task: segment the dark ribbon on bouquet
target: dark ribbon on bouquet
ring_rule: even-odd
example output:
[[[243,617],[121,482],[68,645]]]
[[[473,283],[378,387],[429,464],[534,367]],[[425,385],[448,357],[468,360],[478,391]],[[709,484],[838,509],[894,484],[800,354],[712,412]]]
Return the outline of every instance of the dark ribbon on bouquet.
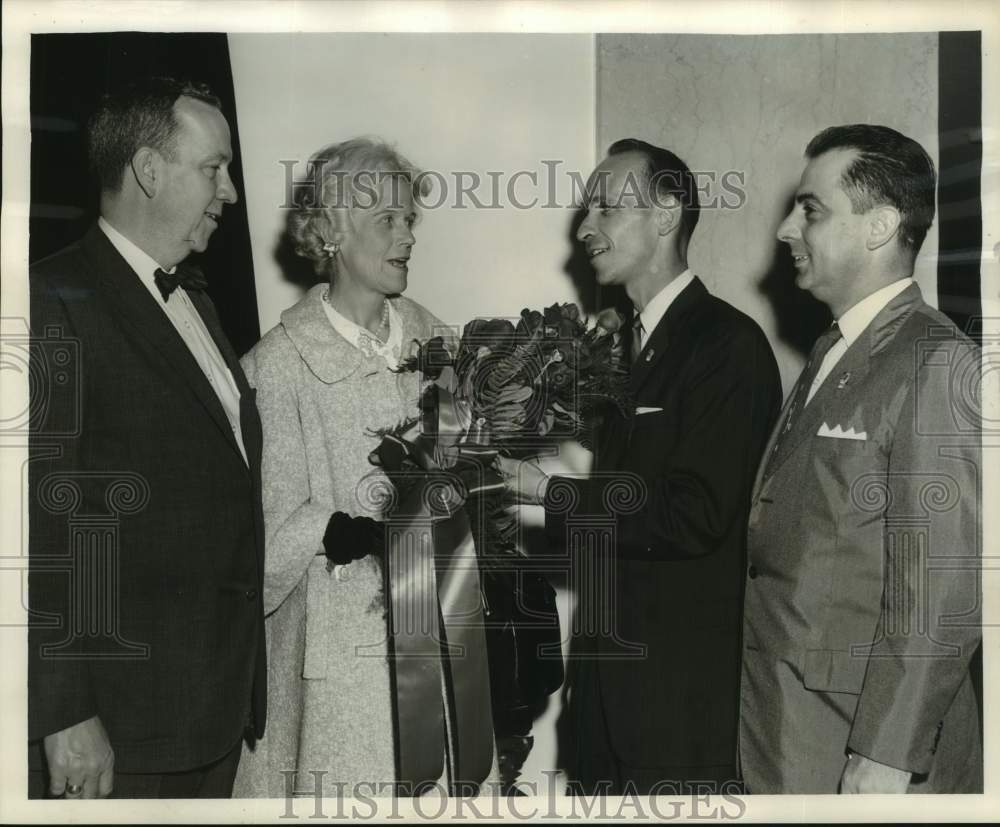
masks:
[[[398,775],[401,794],[419,794],[420,786],[440,779],[447,753],[453,791],[482,783],[492,767],[493,743],[489,673],[476,548],[465,506],[468,498],[502,486],[502,480],[489,466],[494,455],[461,442],[465,429],[446,377],[428,388],[421,434],[410,440],[387,435],[398,450],[381,455],[406,456],[419,467],[419,482],[409,490],[387,520],[388,580]],[[449,715],[446,722],[441,697],[443,671]],[[398,468],[384,468],[390,479],[410,474]]]

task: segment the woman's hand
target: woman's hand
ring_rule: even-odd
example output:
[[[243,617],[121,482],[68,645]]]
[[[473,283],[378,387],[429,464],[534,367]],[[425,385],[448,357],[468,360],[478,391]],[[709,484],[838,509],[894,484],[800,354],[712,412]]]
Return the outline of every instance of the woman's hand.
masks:
[[[339,510],[331,516],[323,537],[324,553],[332,565],[345,565],[374,553],[384,552],[385,536],[384,524],[364,516],[353,517]]]

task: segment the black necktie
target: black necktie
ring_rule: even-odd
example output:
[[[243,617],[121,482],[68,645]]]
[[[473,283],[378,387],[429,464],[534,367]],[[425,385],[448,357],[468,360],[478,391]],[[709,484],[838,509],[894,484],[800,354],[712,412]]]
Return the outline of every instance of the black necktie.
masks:
[[[203,290],[207,285],[207,281],[199,269],[191,265],[178,265],[173,273],[168,273],[158,267],[154,274],[154,281],[165,302],[169,300],[170,295],[180,286],[188,290]]]
[[[815,342],[803,371],[796,383],[786,417],[768,458],[764,476],[766,478],[774,466],[780,447],[792,429],[808,398],[809,391],[819,371],[825,357],[831,348],[843,337],[835,321]]]

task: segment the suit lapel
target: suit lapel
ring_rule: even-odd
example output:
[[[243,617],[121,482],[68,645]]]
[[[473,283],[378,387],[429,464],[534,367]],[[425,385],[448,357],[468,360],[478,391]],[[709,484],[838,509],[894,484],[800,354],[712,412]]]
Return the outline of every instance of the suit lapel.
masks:
[[[129,329],[137,340],[145,342],[154,352],[164,359],[187,386],[235,451],[239,451],[223,406],[201,368],[176,330],[138,277],[99,228],[94,227],[83,240],[83,249],[90,259],[103,287],[103,293],[125,328]],[[206,321],[217,343],[219,338]],[[206,317],[199,306],[199,312]]]
[[[222,329],[210,300],[202,291],[186,291],[204,323],[232,375],[240,396],[240,419],[241,433],[248,462],[259,461],[262,445],[262,432],[255,401],[256,397],[256,390],[250,387],[237,357],[227,337]],[[234,448],[238,449],[234,440]]]
[[[826,378],[799,416],[791,431],[783,441],[778,454],[770,464],[768,477],[772,477],[805,439],[815,435],[841,395],[850,394],[852,386],[858,385],[870,369],[871,357],[886,346],[915,307],[923,301],[917,285],[910,285],[883,308],[871,323],[851,345]],[[768,456],[787,415],[787,402],[763,456]],[[765,481],[762,476],[766,460],[760,467],[754,493],[755,497]],[[789,400],[794,397],[794,390]]]
[[[684,338],[688,318],[691,312],[708,293],[705,287],[696,277],[673,301],[660,321],[652,332],[645,347],[631,367],[629,382],[630,393],[635,400],[641,398],[643,387],[652,376],[675,371],[675,365],[684,355],[684,350],[675,345]],[[632,430],[632,420],[626,419],[616,412],[603,427],[594,467],[601,470],[618,468],[628,447]]]
[[[794,388],[786,399],[776,423],[772,429],[762,454],[762,459],[757,468],[751,499],[755,501],[764,483],[764,470],[771,470],[771,477],[778,463],[773,464],[775,468],[768,468],[772,464],[768,462],[775,444],[787,418],[789,408],[795,395]]]
[[[696,276],[691,283],[676,297],[652,332],[647,343],[631,367],[630,388],[633,394],[637,394],[649,376],[655,371],[664,369],[661,364],[668,352],[674,360],[682,355],[670,348],[671,339],[676,340],[679,327],[690,310],[708,294],[706,289]]]
[[[868,372],[871,353],[870,343],[867,336],[862,334],[848,349],[799,415],[791,431],[783,441],[778,454],[774,459],[770,471],[772,475],[793,453],[802,441],[815,435],[838,395],[844,392],[849,387],[842,387],[839,379],[848,372],[855,381],[859,380]]]
[[[232,373],[241,396],[248,387],[246,380],[242,373],[237,357],[220,325],[209,300],[200,290],[185,291],[201,317],[224,361]]]
[[[235,352],[221,327],[211,302],[201,291],[189,291],[188,295],[197,310],[231,373],[239,393],[239,410],[241,434],[249,471],[256,491],[260,491],[262,487],[261,471],[263,439],[262,426],[256,404],[256,389],[250,387]],[[256,520],[258,524],[256,552],[259,576],[263,576],[264,562],[263,519],[259,492],[255,497]],[[239,450],[230,431],[226,429],[235,450]]]

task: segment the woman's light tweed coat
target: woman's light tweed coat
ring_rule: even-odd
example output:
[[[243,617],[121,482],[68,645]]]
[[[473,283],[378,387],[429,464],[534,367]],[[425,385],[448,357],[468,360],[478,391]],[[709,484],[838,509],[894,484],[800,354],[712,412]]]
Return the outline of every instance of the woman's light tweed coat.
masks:
[[[298,788],[311,795],[316,779],[309,771],[327,772],[323,779],[326,795],[337,795],[335,784],[343,783],[346,796],[358,782],[390,784],[395,778],[392,715],[381,568],[369,557],[351,563],[338,578],[327,572],[322,540],[329,518],[335,510],[378,518],[378,508],[370,494],[370,481],[385,478],[367,460],[378,441],[366,429],[390,426],[415,413],[420,388],[418,374],[393,374],[382,357],[366,357],[332,328],[321,304],[324,285],[317,285],[281,316],[281,321],[241,361],[250,383],[255,388],[263,427],[263,502],[267,540],[264,590],[268,649],[268,721],[266,734],[252,751],[245,748],[233,796],[285,796],[285,771],[298,769]],[[441,332],[442,323],[415,302],[401,297],[391,300],[403,324],[403,345]]]

